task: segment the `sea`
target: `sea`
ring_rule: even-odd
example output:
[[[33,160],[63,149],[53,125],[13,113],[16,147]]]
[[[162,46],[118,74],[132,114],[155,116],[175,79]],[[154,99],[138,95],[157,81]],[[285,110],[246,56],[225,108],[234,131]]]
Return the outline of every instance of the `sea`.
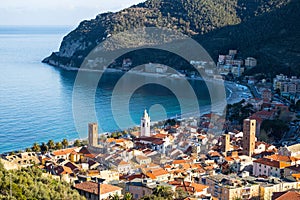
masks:
[[[72,30],[72,27],[59,27],[37,26],[32,27],[10,26],[0,26],[0,153],[24,149],[31,146],[35,142],[41,143],[49,140],[60,141],[64,138],[71,140],[87,138],[87,124],[90,113],[83,114],[84,119],[82,124],[75,119],[78,114],[74,114],[73,93],[77,72],[51,66],[40,62],[54,51],[58,51],[60,43],[65,35]],[[182,117],[186,113],[182,113],[179,98],[189,104],[187,111],[192,113],[196,110],[195,105],[189,97],[177,97],[174,88],[182,89],[181,84],[189,83],[193,89],[198,100],[199,108],[208,108],[211,102],[207,83],[197,80],[186,80],[165,78],[166,85],[171,85],[173,89],[157,84],[142,84],[129,94],[114,93],[114,89],[119,80],[124,76],[124,72],[107,72],[102,76],[96,89],[95,96],[92,103],[87,93],[94,88],[79,87],[79,102],[82,102],[84,113],[84,105],[93,103],[100,132],[109,132],[121,130],[127,125],[124,119],[128,118],[133,123],[128,123],[128,128],[139,124],[145,109],[150,113],[152,122],[175,117]],[[162,77],[149,76],[143,77],[136,74],[130,74],[130,80],[147,79],[162,79]],[[126,82],[122,85],[126,88]],[[120,127],[120,119],[123,120]],[[116,110],[114,105],[118,105]],[[114,98],[114,104],[111,103]]]

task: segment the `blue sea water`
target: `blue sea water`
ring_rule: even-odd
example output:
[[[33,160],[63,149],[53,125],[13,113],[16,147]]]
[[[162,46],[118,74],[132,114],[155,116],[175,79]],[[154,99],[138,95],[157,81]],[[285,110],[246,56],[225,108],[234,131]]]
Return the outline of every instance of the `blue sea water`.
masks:
[[[77,72],[60,69],[41,63],[41,60],[53,51],[57,51],[62,38],[70,31],[70,28],[62,27],[0,27],[0,153],[15,150],[23,149],[30,146],[35,142],[46,142],[50,139],[57,141],[67,138],[69,140],[86,137],[87,124],[81,124],[78,131],[75,127],[72,106],[72,95],[74,82]],[[141,87],[132,94],[129,100],[129,105],[130,116],[137,125],[144,109],[150,109],[152,121],[157,121],[165,118],[174,116],[181,113],[179,104],[177,99],[173,92],[159,85],[146,85]],[[111,106],[111,97],[114,86],[123,73],[106,73],[100,82],[97,91],[95,101],[95,107],[99,125],[103,131],[112,131],[120,129],[114,119]],[[209,104],[209,99],[205,83],[201,81],[188,81],[193,87],[201,105],[202,106]],[[82,87],[82,102],[89,102],[85,95],[89,88]],[[172,84],[180,84],[180,81],[166,80]],[[124,99],[121,95],[118,102],[122,104]],[[133,79],[138,78],[137,74],[132,76]]]

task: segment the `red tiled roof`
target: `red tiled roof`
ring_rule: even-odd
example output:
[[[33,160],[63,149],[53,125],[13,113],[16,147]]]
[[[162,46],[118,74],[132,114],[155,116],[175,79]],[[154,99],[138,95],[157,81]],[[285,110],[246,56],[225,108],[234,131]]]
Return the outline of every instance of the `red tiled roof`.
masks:
[[[67,148],[69,149],[65,149],[54,151],[51,153],[56,156],[65,155],[72,153],[72,151],[76,148]]]
[[[293,162],[298,160],[297,158],[288,156],[285,156],[277,154],[273,154],[273,155],[268,156],[265,158],[272,159],[277,161],[288,162]]]
[[[158,177],[157,176],[167,175],[169,173],[167,171],[161,168],[157,168],[159,169],[155,169],[151,170],[151,172],[154,176]]]
[[[120,165],[129,165],[129,163],[122,160],[119,164]]]
[[[212,151],[214,152],[209,152],[209,155],[212,157],[221,157],[220,153],[216,152],[218,151]]]
[[[157,133],[159,134],[153,135],[154,138],[158,138],[163,139],[169,135],[165,134]]]
[[[196,183],[191,183],[191,186],[195,188],[193,189],[197,192],[201,192],[205,189],[209,187],[208,186]]]
[[[75,189],[84,191],[90,193],[94,194],[99,195],[98,186],[98,184],[94,182],[88,181],[86,182],[80,183],[75,185],[74,187]],[[100,187],[101,194],[104,194],[118,191],[122,190],[122,188],[115,186],[107,184],[101,184]]]
[[[187,163],[187,161],[185,160],[173,160],[172,164],[175,164],[173,165],[178,164]]]
[[[295,191],[286,191],[288,192],[283,192],[285,193],[281,195],[274,198],[274,200],[299,200],[300,198],[300,193]],[[277,195],[275,194],[277,193],[273,194],[273,195]]]
[[[156,175],[155,177],[151,172],[148,172],[147,171],[146,176],[154,180],[156,179]]]
[[[265,158],[260,158],[258,159],[253,161],[253,162],[265,165],[274,167],[279,168],[280,166],[280,165],[279,161],[269,159]]]

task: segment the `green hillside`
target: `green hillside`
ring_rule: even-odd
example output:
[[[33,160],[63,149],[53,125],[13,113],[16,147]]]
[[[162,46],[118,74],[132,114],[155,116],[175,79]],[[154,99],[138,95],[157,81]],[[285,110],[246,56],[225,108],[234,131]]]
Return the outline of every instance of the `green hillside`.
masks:
[[[268,70],[272,67],[274,72],[288,69],[299,74],[299,62],[300,58],[299,43],[299,13],[300,2],[297,0],[233,0],[229,1],[217,0],[149,0],[147,1],[115,13],[108,13],[100,14],[94,19],[81,22],[77,28],[64,37],[59,50],[43,60],[43,62],[56,66],[73,67],[79,67],[86,55],[96,46],[110,35],[134,28],[143,27],[165,27],[180,31],[195,38],[210,53],[212,58],[217,59],[218,52],[224,52],[231,48],[236,48],[240,51],[242,56],[253,56],[259,58],[259,64],[257,68],[247,73],[255,73]],[[143,52],[136,52],[130,55],[133,59],[133,63],[137,65],[148,61],[160,63],[166,62],[167,55],[156,56],[154,60],[144,54],[147,50]],[[174,60],[170,59],[170,63],[163,63],[171,66],[176,59],[174,56]],[[179,68],[187,62],[176,62]]]

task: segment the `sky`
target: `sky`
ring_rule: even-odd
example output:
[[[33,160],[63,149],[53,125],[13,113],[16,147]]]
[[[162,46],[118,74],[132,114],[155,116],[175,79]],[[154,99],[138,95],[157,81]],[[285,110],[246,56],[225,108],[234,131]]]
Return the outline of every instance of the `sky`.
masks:
[[[95,18],[96,15],[105,12],[110,11],[114,12],[130,6],[145,1],[143,0],[1,0],[0,7],[0,25],[50,25],[48,26],[56,25],[60,25],[77,26],[82,20]]]

